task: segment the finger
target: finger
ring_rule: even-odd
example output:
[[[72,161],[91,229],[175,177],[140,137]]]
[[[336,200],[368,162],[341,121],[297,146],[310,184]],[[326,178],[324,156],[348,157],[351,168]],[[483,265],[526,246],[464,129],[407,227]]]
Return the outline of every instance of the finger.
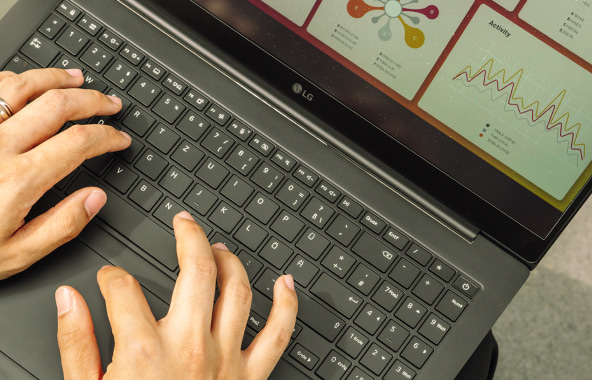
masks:
[[[116,350],[125,350],[131,347],[137,347],[136,342],[156,341],[156,322],[140,286],[133,276],[121,268],[110,266],[105,266],[97,273],[97,278],[101,292],[105,300],[106,308],[114,337]]]
[[[20,227],[7,242],[7,251],[14,253],[4,257],[13,257],[11,261],[2,263],[3,272],[8,271],[12,274],[21,272],[60,246],[76,237],[101,208],[105,204],[106,196],[102,190],[95,188],[84,188],[70,195],[53,208]]]
[[[251,374],[253,379],[266,379],[274,368],[290,341],[295,324],[297,314],[298,304],[297,296],[294,290],[294,283],[291,275],[285,275],[277,279],[274,288],[274,299],[272,308],[266,324],[262,331],[257,335],[249,347],[244,353],[247,363],[247,373]]]
[[[83,163],[87,159],[107,153],[126,149],[131,143],[130,135],[105,125],[75,125],[41,144],[34,149],[19,156],[19,160],[24,160],[30,170],[22,174],[24,188],[22,190],[21,196],[27,196],[31,199],[37,199],[49,189]]]
[[[212,334],[227,354],[234,352],[238,353],[247,322],[251,305],[252,293],[248,277],[245,269],[240,260],[224,246],[220,244],[215,244],[212,248],[218,269],[218,287],[220,294],[214,307],[212,327]]]
[[[211,325],[217,270],[216,263],[212,254],[212,250],[205,234],[201,228],[186,211],[175,216],[173,220],[174,229],[177,242],[177,252],[180,270],[172,296],[169,312],[166,319],[180,326],[188,331],[200,332],[209,334]]]
[[[53,68],[46,69],[30,70],[19,75],[7,72],[3,72],[0,78],[0,97],[9,104],[14,114],[19,112],[29,102],[37,98],[42,94],[51,89],[58,88],[69,88],[81,86],[84,80],[81,70],[76,69],[64,70]]]
[[[57,289],[55,295],[58,314],[58,326],[57,337],[65,380],[76,379],[97,379],[102,377],[102,370],[100,356],[90,312],[83,298],[77,291],[70,287],[63,286]]]
[[[48,91],[3,123],[0,132],[0,138],[11,143],[2,149],[8,153],[18,154],[29,150],[51,137],[68,121],[85,119],[97,115],[111,115],[121,111],[121,99],[107,96],[94,90],[78,89],[53,89]]]

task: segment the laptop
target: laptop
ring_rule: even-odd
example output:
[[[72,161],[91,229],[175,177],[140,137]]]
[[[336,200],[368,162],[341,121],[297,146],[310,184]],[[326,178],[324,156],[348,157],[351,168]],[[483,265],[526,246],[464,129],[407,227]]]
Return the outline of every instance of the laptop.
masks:
[[[85,186],[100,186],[109,194],[106,206],[80,236],[21,274],[0,283],[0,375],[1,379],[62,378],[56,335],[55,289],[65,283],[78,289],[90,305],[104,366],[110,361],[114,342],[95,278],[97,270],[107,263],[124,267],[138,279],[157,319],[165,315],[178,271],[171,225],[172,216],[183,209],[192,212],[213,242],[225,242],[244,264],[254,289],[252,307],[245,333],[245,346],[262,329],[271,306],[273,281],[282,273],[293,273],[299,297],[299,315],[292,339],[271,378],[294,379],[453,379],[590,193],[592,55],[586,23],[591,11],[589,2],[540,0],[289,0],[19,0],[0,23],[0,68],[17,72],[43,67],[82,68],[86,87],[121,97],[124,107],[120,114],[76,122],[106,123],[129,133],[135,141],[128,150],[88,160],[41,199],[31,215],[43,212],[72,191]]]

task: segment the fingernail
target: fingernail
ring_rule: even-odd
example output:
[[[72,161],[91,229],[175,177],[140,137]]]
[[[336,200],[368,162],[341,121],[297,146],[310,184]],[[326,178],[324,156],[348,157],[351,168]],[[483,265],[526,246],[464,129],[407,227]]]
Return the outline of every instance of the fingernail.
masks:
[[[83,75],[81,70],[79,69],[67,69],[65,70],[70,76],[75,77],[81,77]]]
[[[131,141],[131,136],[127,133],[123,131],[119,131],[125,138]]]
[[[113,265],[108,264],[106,265],[105,265],[99,269],[101,270],[105,268],[113,267]]]
[[[84,206],[87,212],[88,217],[91,219],[96,215],[105,204],[107,200],[107,196],[103,191],[99,190],[95,190],[90,193],[87,197],[84,202]]]
[[[114,103],[118,105],[122,105],[122,102],[120,98],[110,95],[107,95],[108,98]]]
[[[292,275],[289,274],[284,276],[284,281],[286,286],[293,291],[295,291],[295,287],[294,280]]]
[[[213,247],[219,250],[228,251],[230,250],[226,247],[226,245],[220,242],[215,244],[214,243]]]
[[[178,212],[177,216],[183,219],[189,220],[191,221],[195,221],[191,214],[190,213],[186,211],[183,211],[179,213]]]
[[[55,297],[57,309],[58,316],[61,316],[68,312],[72,309],[73,305],[73,296],[72,292],[69,288],[65,287],[61,287],[56,290]]]

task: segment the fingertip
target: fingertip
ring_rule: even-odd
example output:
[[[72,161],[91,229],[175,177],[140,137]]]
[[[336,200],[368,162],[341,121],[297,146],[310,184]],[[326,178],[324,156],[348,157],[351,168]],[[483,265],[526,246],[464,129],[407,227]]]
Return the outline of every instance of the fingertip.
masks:
[[[295,288],[294,279],[292,275],[290,274],[288,274],[283,276],[284,283],[288,289],[289,289],[294,292],[295,292]]]
[[[84,201],[84,207],[87,213],[89,220],[93,218],[102,208],[106,204],[107,200],[107,196],[104,191],[99,189],[95,189],[88,195]]]
[[[66,286],[61,286],[56,290],[55,295],[55,299],[57,308],[58,318],[64,315],[72,310],[74,301],[74,297],[72,289]]]
[[[175,216],[176,218],[180,218],[185,220],[194,221],[196,221],[195,220],[191,214],[187,211],[182,211],[176,215]]]

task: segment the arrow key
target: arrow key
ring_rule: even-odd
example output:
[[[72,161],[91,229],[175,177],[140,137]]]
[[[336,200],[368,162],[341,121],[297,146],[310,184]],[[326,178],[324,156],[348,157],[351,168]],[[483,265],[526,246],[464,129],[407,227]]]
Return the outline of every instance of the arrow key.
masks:
[[[402,356],[418,368],[421,368],[425,363],[434,350],[431,347],[416,337],[413,337],[405,349],[402,353]]]
[[[381,373],[390,361],[392,359],[392,355],[382,348],[376,344],[373,344],[363,357],[360,362],[364,366],[377,375]]]

